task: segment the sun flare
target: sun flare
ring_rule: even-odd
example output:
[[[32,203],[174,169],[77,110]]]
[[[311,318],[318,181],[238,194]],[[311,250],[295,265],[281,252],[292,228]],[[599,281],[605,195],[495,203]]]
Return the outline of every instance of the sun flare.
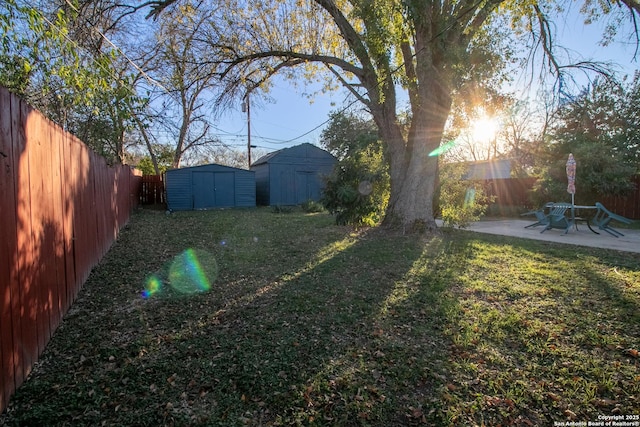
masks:
[[[499,123],[495,118],[487,116],[482,116],[475,121],[472,125],[470,129],[472,138],[477,142],[485,142],[493,140],[496,136],[498,132],[499,128]]]

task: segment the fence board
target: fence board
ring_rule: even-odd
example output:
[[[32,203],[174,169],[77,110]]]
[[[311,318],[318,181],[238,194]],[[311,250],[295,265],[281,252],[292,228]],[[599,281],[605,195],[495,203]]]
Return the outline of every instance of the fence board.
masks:
[[[58,226],[55,243],[56,257],[58,260],[56,271],[57,299],[56,304],[57,318],[52,330],[57,328],[65,312],[67,283],[66,274],[66,263],[65,240],[66,225],[64,205],[65,189],[62,165],[64,157],[62,155],[64,151],[63,145],[64,139],[61,129],[54,127],[52,130],[52,139],[54,143],[55,150],[52,154],[52,169],[55,193],[54,197],[56,216],[58,222]]]
[[[19,280],[20,288],[19,301],[21,326],[22,328],[16,344],[20,350],[23,372],[25,377],[29,374],[35,361],[39,343],[37,316],[35,305],[37,301],[36,284],[34,280],[34,270],[38,261],[33,256],[31,214],[31,192],[29,180],[30,173],[27,137],[27,129],[31,112],[27,105],[23,103],[20,106],[20,112],[16,145],[17,149],[14,153],[18,164],[17,171],[18,175],[17,186],[17,218],[18,230],[17,239]]]
[[[72,200],[75,200],[75,189],[78,176],[74,174],[75,166],[78,158],[72,157],[74,152],[72,150],[73,139],[66,132],[61,132],[62,137],[60,155],[61,182],[64,183],[62,194],[63,204],[64,249],[65,257],[65,295],[63,307],[63,313],[66,313],[75,299],[75,291],[77,282],[75,268],[73,227],[74,213]],[[74,158],[73,162],[63,160]]]
[[[126,166],[108,167],[104,159],[98,156],[75,137],[67,133],[4,89],[0,87],[0,210],[3,220],[0,235],[0,411],[6,407],[10,396],[23,382],[93,268],[115,239],[119,230],[128,220],[131,209],[138,201],[130,195],[137,194],[140,179]]]
[[[10,277],[9,277],[11,289],[11,298],[13,353],[15,379],[15,386],[18,387],[23,381],[26,376],[27,367],[27,361],[25,360],[22,341],[22,333],[25,328],[22,322],[23,321],[21,312],[22,288],[20,280],[20,273],[18,267],[20,262],[19,241],[18,234],[20,218],[17,211],[20,200],[18,187],[19,183],[19,157],[21,153],[19,150],[21,138],[25,135],[20,132],[22,121],[21,105],[17,96],[11,95],[10,103],[11,119],[12,160],[14,176],[13,175],[15,202],[13,209],[15,213],[15,239],[14,260]]]
[[[111,242],[109,240],[109,224],[107,211],[110,207],[107,201],[107,189],[106,182],[109,178],[106,163],[103,158],[96,153],[92,152],[95,167],[92,167],[96,174],[94,182],[95,186],[99,191],[100,193],[96,199],[96,212],[98,216],[98,225],[97,229],[98,233],[99,250],[97,253],[96,263],[102,258]]]
[[[13,151],[12,115],[11,110],[12,105],[10,93],[0,90],[0,154],[0,210],[2,214],[4,239],[0,239],[0,408],[6,406],[10,395],[16,386],[16,366],[17,360],[14,353],[14,326],[20,326],[14,320],[13,303],[17,300],[11,296],[16,295],[17,285],[16,270],[10,267],[14,265],[17,254],[17,243],[15,179],[15,167]]]
[[[495,203],[502,206],[527,206],[530,204],[529,199],[529,192],[536,180],[535,178],[512,178],[508,179],[485,180],[483,185],[488,195],[495,197]]]
[[[51,329],[52,333],[58,326],[64,313],[62,308],[64,303],[65,288],[64,233],[64,218],[62,197],[64,192],[64,187],[61,177],[60,165],[61,159],[60,154],[62,151],[62,130],[57,127],[49,127],[51,134],[51,152],[50,156],[51,162],[53,209],[53,215],[55,219],[55,229],[53,245],[54,256],[56,260],[55,267],[55,283],[53,287]]]
[[[78,166],[77,173],[84,178],[83,185],[76,189],[77,193],[76,205],[74,208],[74,217],[77,222],[74,225],[75,247],[74,255],[76,260],[75,263],[79,282],[84,283],[88,277],[89,271],[86,266],[94,264],[93,255],[90,242],[95,242],[97,237],[96,232],[95,215],[83,215],[82,212],[94,212],[95,207],[92,205],[90,197],[93,190],[93,175],[90,170],[90,152],[88,148],[78,140],[74,138],[74,147],[78,152],[77,154],[80,160]]]
[[[109,238],[107,246],[107,252],[110,247],[112,242],[116,239],[119,231],[118,210],[117,200],[118,202],[118,194],[117,167],[110,167],[108,170],[109,181],[108,182],[107,194],[106,194],[108,203],[106,212],[107,212],[109,219]]]
[[[31,235],[31,256],[34,261],[31,267],[31,275],[30,279],[32,290],[28,303],[31,307],[31,311],[36,320],[38,340],[38,346],[36,351],[32,351],[32,356],[35,360],[44,349],[49,337],[49,314],[47,304],[47,291],[51,287],[49,267],[54,261],[51,257],[49,247],[49,233],[50,221],[48,205],[49,205],[47,183],[47,157],[45,153],[43,129],[42,117],[30,111],[27,121],[26,131],[27,153],[29,159],[30,211]]]

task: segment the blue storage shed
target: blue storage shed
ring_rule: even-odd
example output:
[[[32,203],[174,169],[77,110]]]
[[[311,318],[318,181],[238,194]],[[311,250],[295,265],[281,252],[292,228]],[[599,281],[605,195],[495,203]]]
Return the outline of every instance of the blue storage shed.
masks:
[[[250,169],[255,172],[256,188],[256,202],[261,205],[295,205],[303,203],[309,200],[319,201],[324,187],[324,176],[330,175],[337,160],[332,154],[309,143],[305,143],[295,146],[279,150],[262,157],[252,164]]]
[[[165,185],[168,209],[176,211],[231,207],[256,207],[256,192],[255,173],[251,171],[214,164],[199,166],[168,170],[165,174]]]

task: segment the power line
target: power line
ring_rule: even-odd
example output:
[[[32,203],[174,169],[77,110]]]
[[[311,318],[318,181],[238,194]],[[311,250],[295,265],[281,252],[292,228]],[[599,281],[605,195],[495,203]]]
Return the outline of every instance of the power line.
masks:
[[[160,88],[166,93],[170,93],[168,89],[150,76],[139,66],[118,46],[113,42],[88,19],[85,16],[84,19],[94,31],[98,34],[112,47],[151,84]],[[273,138],[261,137],[265,142],[273,144],[285,144],[293,142],[310,134],[319,129],[331,121],[331,116],[321,123],[309,130],[293,138],[282,140]],[[470,7],[465,11],[452,23],[429,40],[432,41],[439,37],[449,29],[463,16],[473,11],[481,2],[480,1]],[[76,46],[80,47],[76,41],[72,40],[59,28],[42,14],[43,18],[53,27],[57,29],[63,37]],[[361,100],[357,98],[338,110],[338,114],[343,113]],[[232,136],[246,136],[226,131],[212,124],[211,126],[219,132]],[[397,74],[406,64],[405,60],[401,64],[390,70],[390,74]],[[118,77],[114,74],[112,74],[113,70],[107,70],[92,57],[90,58],[101,68],[111,74],[117,81]],[[66,4],[74,10],[79,16],[83,16],[80,12],[69,0],[65,0]],[[411,59],[415,58],[426,46],[411,54]],[[378,81],[374,88],[378,88],[387,81]],[[127,88],[132,94],[136,94],[133,89],[127,86]],[[349,98],[350,94],[345,97],[345,101]],[[219,137],[221,135],[213,135]]]
[[[151,84],[160,88],[166,93],[171,92],[159,82],[151,77],[139,66],[118,46],[112,41],[87,18],[83,17],[87,24],[111,46]],[[284,140],[262,137],[266,140],[269,139],[271,144],[285,144],[293,142],[310,134],[323,126],[329,122],[332,118],[329,118],[310,130],[302,134],[290,139]],[[55,24],[48,19],[43,13],[40,14],[50,26],[54,28],[69,42],[79,48],[84,49],[77,41],[70,39],[66,33]],[[106,68],[90,55],[91,60],[103,70],[110,74],[115,81],[119,80],[118,76],[114,74],[114,71]],[[234,136],[247,136],[245,135],[238,135],[224,130],[212,124],[213,128],[222,133]],[[74,10],[79,16],[83,16],[80,12],[69,0],[65,0],[66,4]],[[344,112],[359,100],[356,99],[340,110],[340,113]],[[137,94],[131,87],[125,86],[133,96]],[[153,107],[149,107],[153,112]],[[345,100],[350,96],[348,95]]]
[[[166,93],[170,93],[168,89],[159,82],[150,76],[130,58],[126,54],[122,49],[113,42],[101,31],[92,23],[86,18],[84,18],[91,28],[103,38],[111,46],[151,84],[161,89]],[[87,50],[75,40],[71,39],[57,24],[48,19],[44,13],[38,11],[43,20],[56,30],[71,44],[79,50]],[[118,81],[119,77],[115,73],[113,69],[109,69],[99,62],[92,55],[88,55],[90,60],[101,69],[111,76],[114,81]],[[156,141],[165,138],[173,136],[173,131],[156,129],[151,133]],[[211,123],[212,127],[223,134],[240,137],[245,136],[241,134],[228,132]],[[220,135],[213,134],[212,136],[217,137],[221,145],[228,150],[234,150],[229,145],[223,142]],[[160,112],[150,105],[146,107],[155,115],[160,116]],[[67,0],[65,1],[77,14],[81,15],[77,8]],[[132,87],[125,85],[124,87],[133,95],[138,95]],[[164,137],[159,136],[160,133],[164,133]]]
[[[470,13],[485,0],[480,0],[473,4],[459,16],[450,24],[433,37],[421,48],[411,55],[411,59],[414,59],[422,50],[426,49],[427,45],[441,36],[455,25],[459,19]],[[299,139],[313,132],[331,121],[331,116],[329,118],[312,129],[294,138],[280,142],[282,144],[289,143]],[[339,115],[343,113],[360,100],[356,98],[346,106],[337,111]],[[406,64],[404,60],[397,66],[389,71],[391,75],[395,74],[401,70]],[[378,89],[383,84],[387,82],[379,80],[373,89]],[[347,95],[346,100],[351,95]]]

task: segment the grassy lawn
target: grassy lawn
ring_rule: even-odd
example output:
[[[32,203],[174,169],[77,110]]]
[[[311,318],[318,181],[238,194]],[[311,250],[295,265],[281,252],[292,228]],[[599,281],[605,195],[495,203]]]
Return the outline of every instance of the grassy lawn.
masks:
[[[359,231],[336,226],[326,214],[276,213],[266,209],[175,213],[138,211],[101,264],[94,271],[27,382],[16,393],[0,425],[149,425],[371,425],[375,426],[414,425],[553,425],[554,421],[596,421],[599,415],[640,415],[640,258],[633,254],[472,233],[455,229],[438,237],[404,236],[375,229]]]

